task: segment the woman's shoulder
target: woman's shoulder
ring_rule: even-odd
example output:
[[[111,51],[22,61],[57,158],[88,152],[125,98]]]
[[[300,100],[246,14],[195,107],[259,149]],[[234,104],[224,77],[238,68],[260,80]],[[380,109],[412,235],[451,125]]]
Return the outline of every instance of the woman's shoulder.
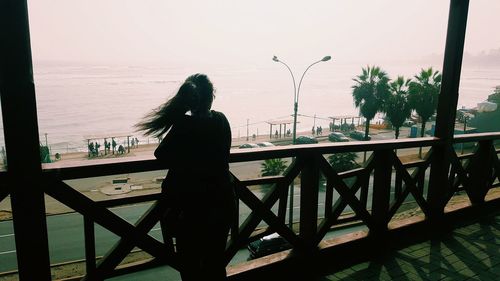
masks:
[[[213,110],[211,110],[211,114],[213,118],[215,118],[225,120],[227,121],[227,119],[225,115],[221,112]]]

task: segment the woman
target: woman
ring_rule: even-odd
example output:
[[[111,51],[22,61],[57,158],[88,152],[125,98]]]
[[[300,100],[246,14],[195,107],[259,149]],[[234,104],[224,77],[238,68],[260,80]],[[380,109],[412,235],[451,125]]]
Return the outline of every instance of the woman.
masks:
[[[174,216],[169,215],[164,225],[171,225],[176,239],[176,248],[179,259],[182,280],[226,280],[225,264],[223,256],[231,219],[235,211],[235,196],[231,185],[228,161],[231,142],[231,133],[229,124],[223,113],[211,110],[214,94],[214,87],[205,74],[194,74],[186,79],[175,96],[147,116],[137,126],[147,134],[159,137],[167,133],[154,153],[155,157],[169,169],[162,186],[163,196]]]

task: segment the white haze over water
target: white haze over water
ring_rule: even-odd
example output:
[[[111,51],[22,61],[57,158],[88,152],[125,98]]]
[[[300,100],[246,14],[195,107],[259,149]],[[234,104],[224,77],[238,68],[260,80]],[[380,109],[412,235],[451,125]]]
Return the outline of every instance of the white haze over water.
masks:
[[[332,55],[332,61],[320,63],[311,68],[304,79],[300,93],[299,114],[323,118],[341,115],[357,115],[351,96],[352,79],[367,65],[378,65],[388,72],[391,78],[401,75],[411,77],[430,65],[441,71],[446,33],[449,1],[421,0],[417,1],[403,0],[328,0],[306,1],[279,0],[267,1],[217,0],[211,1],[181,0],[29,0],[28,5],[40,134],[42,141],[46,132],[54,152],[85,148],[84,136],[133,133],[133,124],[172,95],[187,76],[199,72],[207,73],[218,89],[214,109],[224,112],[230,120],[234,137],[246,136],[247,118],[250,124],[249,134],[269,134],[269,127],[263,121],[290,118],[293,111],[293,88],[290,74],[284,66],[270,60],[275,54],[292,68],[297,82],[307,66],[326,55]],[[474,55],[475,63],[465,63],[462,72],[459,106],[471,107],[484,100],[500,82],[500,33],[496,30],[500,25],[500,0],[475,0],[470,3],[465,50],[467,59]],[[301,116],[297,128],[302,131],[310,131],[313,118]],[[328,121],[318,118],[315,124],[327,127]],[[3,146],[3,133],[0,133],[0,146]]]
[[[246,123],[249,118],[249,134],[269,134],[269,127],[264,121],[283,119],[290,119],[293,111],[293,89],[291,77],[286,68],[269,59],[267,64],[247,66],[207,66],[202,68],[175,66],[157,66],[137,65],[133,66],[66,64],[40,63],[35,65],[35,78],[40,137],[44,142],[44,133],[48,134],[49,143],[54,152],[85,150],[86,142],[85,137],[91,135],[109,136],[126,133],[132,133],[140,139],[142,144],[148,141],[132,128],[145,114],[165,101],[168,97],[172,96],[185,78],[196,71],[207,72],[213,81],[217,90],[213,108],[226,114],[232,126],[233,137],[246,136]],[[361,65],[341,63],[330,61],[316,65],[306,74],[301,87],[299,106],[299,114],[311,116],[317,115],[316,124],[327,129],[329,121],[320,118],[343,115],[358,115],[358,110],[354,108],[351,92],[352,78],[361,72]],[[485,100],[494,86],[500,84],[500,67],[470,67],[463,69],[461,82],[459,106],[473,107],[479,102]],[[400,74],[411,78],[420,70],[421,64],[414,63],[400,64],[395,63],[382,66],[393,79]],[[313,124],[313,118],[299,116],[298,131],[309,131]],[[300,77],[301,73],[295,73],[296,79]]]

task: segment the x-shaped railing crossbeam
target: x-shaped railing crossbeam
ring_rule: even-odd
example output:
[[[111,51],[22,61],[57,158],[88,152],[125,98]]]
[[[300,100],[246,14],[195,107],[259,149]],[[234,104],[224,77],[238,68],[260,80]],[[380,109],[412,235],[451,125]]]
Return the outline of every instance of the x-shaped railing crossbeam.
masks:
[[[453,169],[456,173],[465,190],[470,197],[471,188],[472,188],[470,180],[470,176],[468,174],[466,170],[462,165],[456,153],[453,149],[449,148],[448,152],[450,156],[450,161]],[[450,190],[448,195],[446,198],[446,203],[449,201],[456,191],[455,187],[454,189]],[[458,189],[458,184],[457,187]]]
[[[285,172],[284,180],[272,185],[269,192],[260,200],[245,186],[234,176],[235,182],[236,192],[239,198],[244,203],[253,211],[242,224],[237,235],[233,235],[237,238],[231,240],[226,251],[226,262],[228,262],[240,248],[248,240],[255,229],[262,220],[266,222],[275,231],[287,240],[291,244],[299,248],[302,246],[300,239],[291,229],[287,227],[281,219],[271,211],[272,206],[282,197],[288,186],[300,172],[302,167],[302,163],[298,157],[292,163]]]
[[[340,216],[348,205],[347,201],[341,196],[335,203],[332,208],[329,215],[320,223],[318,232],[317,234],[316,243],[319,243],[330,229],[333,224]],[[366,181],[365,177],[369,177],[369,176],[374,167],[374,163],[371,156],[363,170],[359,171],[355,182],[350,189],[350,191],[354,196]],[[339,181],[335,181],[332,185],[332,187],[328,186],[327,188],[336,188],[335,184]],[[323,166],[323,169],[333,170],[332,167]],[[334,171],[333,171],[336,177],[341,177]],[[327,176],[331,182],[332,178]],[[322,172],[326,175],[325,171]],[[340,182],[343,182],[342,178]]]
[[[431,150],[427,155],[424,163],[419,166],[416,171],[414,171],[413,175],[410,175],[407,170],[404,166],[401,161],[394,152],[392,152],[394,167],[396,171],[400,173],[405,184],[405,188],[401,194],[391,205],[389,211],[388,217],[388,221],[391,219],[407,197],[410,192],[415,200],[422,210],[427,217],[429,215],[429,211],[427,201],[425,200],[417,186],[417,178],[419,177],[420,173],[424,173],[426,169],[430,163],[430,158],[432,154]]]
[[[336,214],[343,211],[348,204],[353,210],[358,217],[370,228],[374,227],[374,222],[371,216],[361,202],[356,196],[357,189],[352,189],[348,187],[338,174],[333,169],[323,156],[319,160],[319,165],[320,169],[323,173],[333,184],[335,188],[341,197],[336,204],[338,206],[333,209],[328,223],[322,223],[315,242],[319,243],[323,237],[326,233],[331,224],[336,218]]]
[[[86,217],[92,220],[121,238],[111,249],[100,262],[96,269],[96,275],[91,278],[98,280],[103,278],[121,262],[132,249],[136,246],[142,249],[154,257],[162,260],[175,266],[175,260],[172,254],[172,250],[167,248],[164,243],[159,242],[147,234],[157,222],[158,222],[165,212],[165,206],[161,200],[153,204],[150,208],[135,225],[132,225],[109,210],[88,198],[61,181],[54,180],[49,182],[45,185],[45,192],[50,196]]]

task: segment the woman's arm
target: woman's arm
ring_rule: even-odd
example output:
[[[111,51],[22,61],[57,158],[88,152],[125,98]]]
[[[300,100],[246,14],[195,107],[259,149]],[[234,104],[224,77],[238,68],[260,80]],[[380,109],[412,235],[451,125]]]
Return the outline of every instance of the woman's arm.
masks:
[[[168,168],[175,166],[181,166],[185,159],[185,155],[184,155],[186,147],[186,139],[188,138],[184,129],[181,124],[174,124],[170,131],[166,135],[157,148],[154,153],[154,156],[160,161]]]

